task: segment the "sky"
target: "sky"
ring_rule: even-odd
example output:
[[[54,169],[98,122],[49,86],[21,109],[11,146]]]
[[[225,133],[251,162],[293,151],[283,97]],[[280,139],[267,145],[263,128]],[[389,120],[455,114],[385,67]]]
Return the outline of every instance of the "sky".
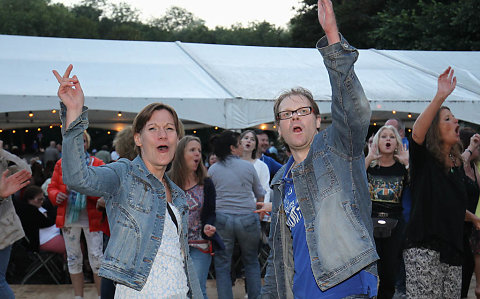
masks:
[[[128,3],[131,7],[139,10],[143,21],[153,18],[158,18],[165,14],[166,10],[172,6],[176,6],[184,8],[199,18],[205,21],[206,26],[213,29],[216,26],[230,27],[231,24],[240,23],[247,26],[249,22],[256,21],[266,21],[280,27],[286,28],[288,21],[294,16],[295,12],[291,7],[299,7],[299,0],[198,0],[107,0],[108,3],[118,3],[123,2]],[[80,3],[82,0],[52,0],[52,4],[59,2],[69,6]]]

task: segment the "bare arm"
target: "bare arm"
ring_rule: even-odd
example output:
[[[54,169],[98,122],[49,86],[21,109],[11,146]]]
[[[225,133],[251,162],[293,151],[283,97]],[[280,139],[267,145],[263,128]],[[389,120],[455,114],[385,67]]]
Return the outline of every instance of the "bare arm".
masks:
[[[434,98],[426,108],[417,119],[414,124],[413,128],[412,137],[414,141],[418,144],[423,144],[427,132],[438,110],[446,99],[453,91],[456,85],[456,77],[453,76],[454,72],[449,66],[438,78],[438,83],[437,92]]]
[[[468,147],[467,147],[462,155],[462,157],[466,165],[470,164],[472,153],[479,148],[480,144],[480,134],[476,133],[470,139],[470,143]]]
[[[340,42],[340,39],[337,25],[333,8],[331,0],[320,0],[317,2],[318,10],[318,16],[319,22],[326,34],[329,45],[334,44]]]
[[[472,223],[477,230],[480,230],[480,218],[478,217],[474,214],[467,210],[466,209],[465,220],[465,221],[469,222],[473,222]]]

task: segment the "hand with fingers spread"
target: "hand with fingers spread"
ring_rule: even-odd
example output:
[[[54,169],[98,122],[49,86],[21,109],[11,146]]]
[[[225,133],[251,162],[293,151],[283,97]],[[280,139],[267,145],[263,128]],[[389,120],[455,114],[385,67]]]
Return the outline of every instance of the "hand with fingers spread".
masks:
[[[74,66],[70,64],[67,68],[63,76],[63,77],[55,70],[52,71],[60,85],[57,94],[63,103],[67,107],[67,111],[66,128],[72,122],[81,114],[84,103],[84,95],[78,79],[76,75],[70,77],[71,72]]]
[[[333,44],[341,41],[339,36],[337,24],[331,0],[320,0],[317,2],[318,8],[318,16],[319,22],[326,34],[329,44]]]
[[[394,154],[394,158],[395,158],[401,163],[406,166],[409,165],[409,151],[407,150],[407,146],[406,144],[402,144],[404,145],[398,147],[398,149],[397,153]]]
[[[445,99],[452,93],[456,86],[456,78],[454,75],[454,70],[450,67],[448,67],[438,78],[438,80],[437,95],[444,99]]]
[[[31,173],[26,170],[22,170],[14,174],[7,177],[9,170],[5,170],[2,174],[0,182],[0,197],[5,198],[13,194],[19,190],[26,186],[30,183],[29,179],[31,178]]]
[[[372,161],[380,159],[382,156],[378,151],[378,145],[376,145],[372,142],[370,143],[369,141],[368,148],[368,153],[366,157],[365,158],[365,168],[367,168],[371,165],[370,164]]]

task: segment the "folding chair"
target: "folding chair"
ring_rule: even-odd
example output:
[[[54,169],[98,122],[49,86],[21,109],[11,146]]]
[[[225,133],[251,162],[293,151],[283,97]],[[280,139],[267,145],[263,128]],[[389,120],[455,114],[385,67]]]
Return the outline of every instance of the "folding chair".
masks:
[[[31,265],[27,268],[26,273],[21,282],[21,285],[25,284],[33,275],[37,273],[40,269],[45,268],[48,273],[53,280],[56,284],[60,284],[59,280],[57,276],[61,277],[62,272],[55,263],[55,259],[58,254],[53,252],[44,252],[32,251],[27,249],[27,254],[32,261]],[[27,237],[23,237],[27,245],[26,247],[28,248],[29,241]]]

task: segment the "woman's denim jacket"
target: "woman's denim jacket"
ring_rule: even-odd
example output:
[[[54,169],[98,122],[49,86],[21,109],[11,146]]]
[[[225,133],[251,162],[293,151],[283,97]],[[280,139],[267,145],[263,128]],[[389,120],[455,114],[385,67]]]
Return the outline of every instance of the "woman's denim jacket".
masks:
[[[363,149],[370,121],[371,111],[361,85],[354,72],[353,64],[357,60],[358,52],[341,35],[341,42],[328,46],[325,36],[317,44],[317,48],[324,58],[324,62],[328,71],[332,88],[332,125],[317,134],[314,139],[306,159],[291,170],[298,202],[304,218],[306,237],[313,273],[318,286],[323,290],[331,288],[364,269],[376,275],[376,265],[375,261],[379,258],[375,248],[371,218],[371,202],[368,190]],[[273,203],[270,236],[269,240],[271,248],[262,294],[262,298],[293,298],[292,289],[293,284],[294,266],[291,233],[286,225],[286,216],[283,206],[283,196],[284,184],[282,179],[287,166],[283,166],[277,173],[272,181],[273,195]]]
[[[145,284],[160,245],[165,221],[166,205],[165,190],[162,183],[152,174],[148,171],[142,159],[138,156],[132,161],[125,159],[99,167],[87,167],[81,159],[83,151],[83,131],[88,128],[87,108],[84,107],[82,115],[73,122],[63,133],[63,155],[62,159],[63,179],[66,185],[79,192],[94,196],[103,196],[106,201],[106,206],[111,232],[111,236],[102,263],[99,275],[125,285],[136,290],[141,290]],[[180,212],[182,230],[180,240],[188,282],[190,298],[203,298],[199,284],[189,255],[187,239],[188,225],[188,208],[184,192],[178,187],[165,175],[165,179],[171,190],[173,204]],[[62,121],[65,125],[66,107],[62,104]]]

